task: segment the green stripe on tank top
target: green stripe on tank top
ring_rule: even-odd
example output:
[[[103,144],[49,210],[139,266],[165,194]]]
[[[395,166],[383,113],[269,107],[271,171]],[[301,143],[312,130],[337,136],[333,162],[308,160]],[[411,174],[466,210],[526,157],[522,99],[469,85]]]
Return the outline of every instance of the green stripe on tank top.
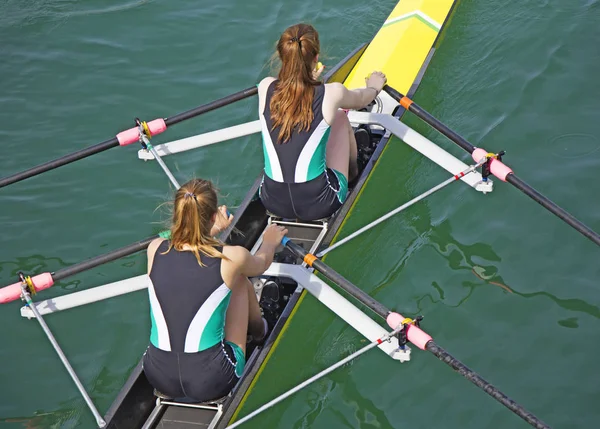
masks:
[[[153,310],[151,305],[150,304],[151,325],[151,332],[150,341],[152,345],[158,348],[158,330],[157,328]]]
[[[272,179],[273,178],[271,166],[271,160],[270,160],[264,139],[266,138],[263,134],[263,143],[264,163],[264,169],[265,173],[268,177]]]
[[[207,349],[222,341],[224,337],[224,330],[226,313],[231,297],[230,291],[223,299],[215,309],[206,324],[204,328],[202,336],[200,340],[198,351],[202,351]]]
[[[311,158],[308,169],[307,176],[307,182],[317,177],[323,173],[326,169],[326,151],[327,143],[329,136],[331,127],[328,127],[321,139]]]

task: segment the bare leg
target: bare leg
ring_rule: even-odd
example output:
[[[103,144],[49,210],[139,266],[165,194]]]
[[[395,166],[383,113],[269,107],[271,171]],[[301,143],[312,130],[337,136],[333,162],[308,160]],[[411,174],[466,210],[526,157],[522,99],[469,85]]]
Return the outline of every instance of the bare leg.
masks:
[[[245,353],[246,347],[246,339],[248,331],[252,334],[258,337],[262,336],[264,331],[260,310],[253,287],[249,280],[245,277],[239,276],[232,288],[231,296],[228,309],[226,314],[225,333],[225,339],[239,346]]]
[[[347,116],[342,110],[338,110],[334,119],[327,144],[326,155],[326,163],[328,167],[336,170],[343,174],[350,181],[358,174],[357,157],[357,146],[353,131]]]
[[[255,338],[262,338],[265,334],[265,329],[260,308],[254,288],[251,282],[246,278],[246,288],[248,296],[249,320],[249,325],[248,330],[251,335]]]

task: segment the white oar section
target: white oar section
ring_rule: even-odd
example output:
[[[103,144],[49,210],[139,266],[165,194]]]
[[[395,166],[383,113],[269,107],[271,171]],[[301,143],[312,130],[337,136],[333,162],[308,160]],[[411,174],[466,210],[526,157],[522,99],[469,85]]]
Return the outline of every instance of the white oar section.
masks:
[[[261,132],[260,120],[254,121],[210,132],[162,144],[154,147],[159,156],[165,156],[186,151],[245,136]],[[146,160],[153,160],[154,156],[142,148],[138,153],[139,159]]]
[[[263,275],[268,276],[275,276],[289,278],[295,281],[362,335],[370,341],[374,341],[386,335],[387,331],[327,284],[304,267],[291,264],[273,263]],[[40,314],[48,314],[92,303],[148,288],[149,280],[147,274],[135,277],[55,298],[39,302],[34,304]],[[396,360],[405,361],[410,360],[410,348],[400,349],[396,337],[377,346],[388,355]],[[21,316],[29,318],[34,317],[33,311],[25,306],[21,308]]]
[[[369,317],[318,277],[313,274],[306,268],[298,265],[288,264],[273,263],[265,275],[270,275],[290,278],[294,280],[303,287],[312,295],[331,310],[339,317],[370,341],[375,341],[388,333],[387,331]],[[394,359],[402,361],[406,361],[410,360],[410,349],[406,345],[403,351],[399,347],[397,338],[394,337],[388,342],[381,343],[378,347],[388,355]]]
[[[350,122],[358,124],[378,125],[386,129],[423,155],[430,159],[449,172],[455,175],[467,169],[468,165],[464,163],[419,133],[389,114],[351,111],[348,113]],[[155,149],[160,156],[170,155],[256,133],[261,131],[260,121],[257,120],[239,125],[155,146]],[[486,187],[481,187],[482,180],[481,173],[474,172],[460,179],[476,189],[485,192],[491,191],[491,181],[488,179]],[[141,149],[138,153],[139,159],[150,160],[154,159],[153,154]]]

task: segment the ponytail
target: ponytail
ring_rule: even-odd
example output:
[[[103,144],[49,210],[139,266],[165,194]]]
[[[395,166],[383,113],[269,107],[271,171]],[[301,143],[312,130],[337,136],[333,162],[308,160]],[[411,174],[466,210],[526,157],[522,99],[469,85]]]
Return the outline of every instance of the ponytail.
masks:
[[[312,110],[312,104],[314,96],[314,87],[320,84],[313,76],[313,70],[315,62],[320,50],[320,46],[318,34],[312,26],[307,24],[297,24],[286,29],[281,36],[277,45],[277,51],[282,63],[274,93],[270,101],[270,111],[274,129],[281,126],[277,143],[283,143],[289,140],[293,131],[308,131],[314,118],[314,114]]]
[[[190,247],[200,265],[204,266],[201,260],[200,254],[211,257],[229,260],[214,247],[224,244],[211,236],[210,231],[213,224],[212,219],[215,214],[219,215],[218,211],[216,190],[210,181],[199,179],[194,179],[183,185],[177,192],[175,197],[170,242],[167,252],[174,248],[179,251],[183,251],[185,246]]]

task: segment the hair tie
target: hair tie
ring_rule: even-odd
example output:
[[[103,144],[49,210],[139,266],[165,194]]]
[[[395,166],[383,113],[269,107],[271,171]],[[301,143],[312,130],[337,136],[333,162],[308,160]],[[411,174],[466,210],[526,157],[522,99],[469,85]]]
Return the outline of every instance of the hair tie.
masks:
[[[292,37],[291,40],[293,42],[300,42],[299,38],[297,37]]]
[[[186,198],[190,197],[196,199],[196,195],[195,194],[190,192],[186,192],[184,195],[185,199]]]

